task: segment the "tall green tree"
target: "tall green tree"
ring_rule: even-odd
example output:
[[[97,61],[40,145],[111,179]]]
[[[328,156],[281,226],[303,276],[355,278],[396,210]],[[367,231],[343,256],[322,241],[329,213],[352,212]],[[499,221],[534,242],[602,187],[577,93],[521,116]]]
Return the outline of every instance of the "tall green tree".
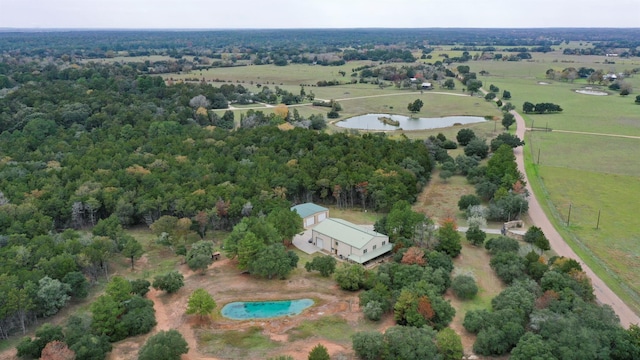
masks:
[[[215,301],[211,295],[205,289],[199,288],[194,291],[189,298],[187,307],[186,314],[190,315],[194,314],[199,316],[200,318],[204,318],[205,316],[209,316],[217,306]]]
[[[462,248],[461,241],[461,236],[457,229],[455,221],[451,220],[447,220],[438,228],[436,236],[438,243],[436,246],[436,250],[441,251],[447,254],[453,258],[457,257],[460,253]]]
[[[508,112],[503,115],[503,117],[501,123],[506,130],[508,131],[510,126],[514,124],[515,122],[515,116],[512,114]]]
[[[423,101],[419,99],[417,99],[411,103],[409,103],[407,107],[410,112],[415,113],[419,112],[424,105]]]
[[[131,263],[131,269],[134,270],[134,264],[135,260],[140,258],[144,254],[144,250],[139,242],[135,238],[131,237],[131,238],[127,240],[121,252],[122,255],[130,259]]]
[[[285,245],[290,244],[294,236],[303,230],[302,223],[299,216],[296,212],[286,208],[279,208],[270,212],[267,218],[267,222],[271,223],[276,230],[277,230]]]

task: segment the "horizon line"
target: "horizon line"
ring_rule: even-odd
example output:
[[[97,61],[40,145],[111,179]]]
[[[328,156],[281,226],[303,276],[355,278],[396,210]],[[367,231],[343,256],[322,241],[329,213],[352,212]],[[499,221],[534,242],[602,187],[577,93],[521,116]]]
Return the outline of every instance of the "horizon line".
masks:
[[[261,30],[445,30],[449,29],[454,30],[560,30],[577,29],[575,30],[608,29],[615,30],[617,29],[640,30],[640,27],[626,27],[594,26],[588,27],[576,26],[549,26],[545,27],[305,27],[293,28],[259,27],[229,28],[170,28],[152,27],[148,28],[108,27],[8,27],[0,27],[0,31],[47,31],[51,32],[60,31],[226,31]]]

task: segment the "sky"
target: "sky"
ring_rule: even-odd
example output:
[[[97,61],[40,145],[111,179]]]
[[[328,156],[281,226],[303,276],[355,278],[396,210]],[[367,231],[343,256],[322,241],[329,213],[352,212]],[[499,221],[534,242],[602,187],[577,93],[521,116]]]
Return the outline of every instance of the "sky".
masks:
[[[421,28],[444,27],[482,28],[607,27],[640,27],[640,0],[418,0],[0,0],[0,28],[37,28],[162,29],[328,28]]]

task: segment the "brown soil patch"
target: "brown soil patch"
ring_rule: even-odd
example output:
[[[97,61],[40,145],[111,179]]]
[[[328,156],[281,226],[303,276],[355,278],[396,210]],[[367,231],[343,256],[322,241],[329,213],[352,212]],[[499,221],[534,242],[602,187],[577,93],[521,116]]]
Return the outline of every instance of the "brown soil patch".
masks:
[[[348,358],[352,357],[351,340],[347,338],[339,342],[331,341],[317,335],[307,338],[290,342],[288,332],[301,324],[305,320],[316,320],[328,316],[333,316],[343,319],[351,326],[356,327],[364,321],[358,305],[358,293],[345,292],[339,289],[333,280],[322,278],[315,274],[297,269],[287,280],[265,280],[240,273],[233,261],[223,259],[213,263],[205,274],[191,272],[186,266],[180,264],[179,269],[185,276],[185,286],[174,294],[167,294],[152,289],[146,296],[154,302],[158,324],[151,334],[128,339],[115,344],[107,359],[135,359],[139,349],[149,336],[162,330],[175,329],[182,333],[189,346],[189,352],[182,359],[230,359],[234,357],[219,353],[209,355],[203,347],[196,333],[209,332],[217,334],[230,330],[243,331],[257,326],[262,329],[262,334],[277,344],[276,348],[253,354],[252,349],[245,349],[249,354],[245,359],[260,359],[280,355],[289,355],[296,359],[306,359],[310,350],[318,344],[323,344],[332,356],[344,355]],[[298,316],[256,320],[238,321],[227,319],[219,315],[219,310],[227,303],[232,301],[297,299],[300,298],[313,298],[316,304]],[[210,319],[200,319],[195,316],[186,316],[185,311],[188,297],[196,288],[204,288],[212,294],[218,305],[216,314]],[[385,328],[393,325],[393,317],[390,321],[386,320],[378,324],[370,324],[371,329]]]
[[[417,201],[412,207],[414,211],[426,214],[429,217],[436,223],[445,218],[449,217],[456,218],[459,213],[457,204],[460,197],[467,194],[474,194],[475,190],[473,186],[468,184],[466,178],[460,176],[456,176],[449,178],[446,183],[440,179],[438,168],[432,174],[430,181],[419,195]]]

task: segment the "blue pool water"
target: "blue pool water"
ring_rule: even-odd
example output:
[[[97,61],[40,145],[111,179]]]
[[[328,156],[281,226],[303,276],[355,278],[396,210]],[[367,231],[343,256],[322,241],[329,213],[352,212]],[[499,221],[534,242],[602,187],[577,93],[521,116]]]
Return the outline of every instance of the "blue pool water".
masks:
[[[300,299],[298,300],[270,301],[254,302],[234,302],[226,304],[221,310],[221,314],[226,317],[235,320],[258,319],[297,315],[315,303],[310,299]]]

